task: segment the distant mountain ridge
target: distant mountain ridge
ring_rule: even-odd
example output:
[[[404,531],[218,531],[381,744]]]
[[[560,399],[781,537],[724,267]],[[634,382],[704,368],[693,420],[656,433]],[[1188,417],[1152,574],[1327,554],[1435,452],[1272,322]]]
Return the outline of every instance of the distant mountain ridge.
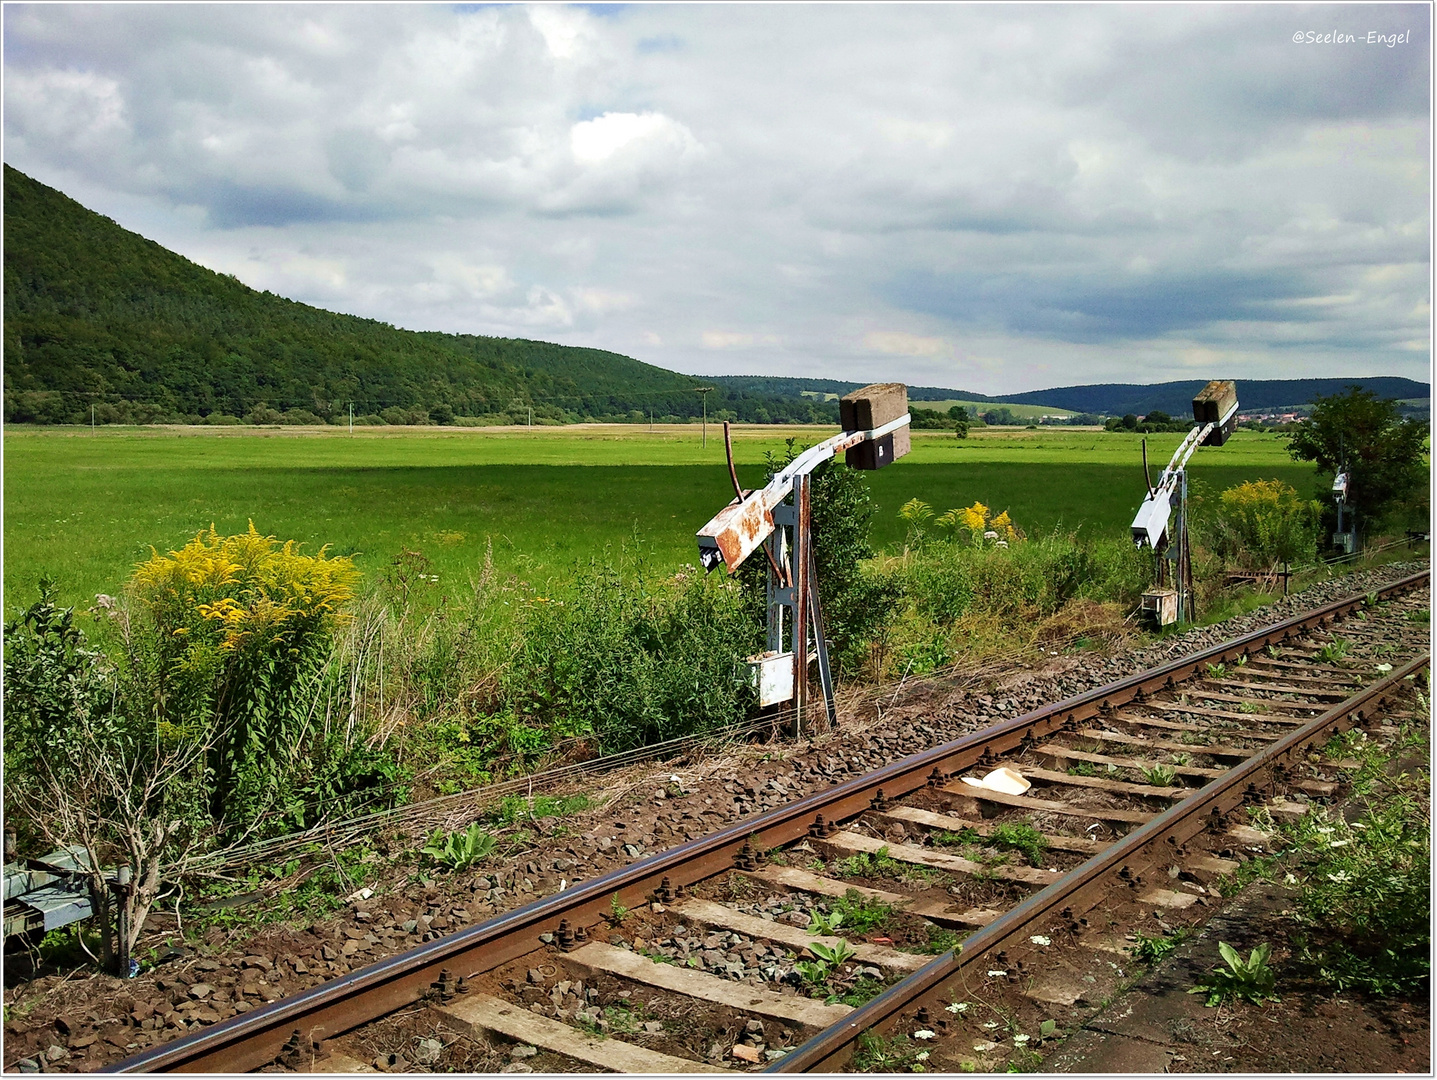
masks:
[[[955,400],[1032,405],[1109,416],[1144,415],[1157,409],[1175,416],[1190,416],[1192,399],[1208,380],[1198,379],[1153,384],[1111,383],[1070,386],[993,396],[965,390],[910,386],[909,399],[913,402]],[[1430,385],[1401,377],[1377,376],[1369,377],[1274,380],[1237,380],[1241,410],[1266,410],[1310,405],[1316,397],[1343,393],[1349,386],[1358,385],[1384,399],[1421,399],[1430,397]],[[863,384],[833,380],[755,376],[718,376],[711,379],[716,384],[750,388],[782,396],[796,396],[806,392],[845,394]]]
[[[1009,401],[1121,416],[1130,412],[1141,416],[1158,409],[1175,416],[1190,415],[1192,397],[1207,383],[1206,378],[1153,384],[1114,383],[1068,386],[1007,395]],[[1399,399],[1426,398],[1430,396],[1430,385],[1401,377],[1378,376],[1372,377],[1296,379],[1286,380],[1236,380],[1240,407],[1243,411],[1276,409],[1311,404],[1316,397],[1343,393],[1350,385],[1358,385],[1382,398]],[[1213,378],[1229,378],[1231,373],[1215,372]]]

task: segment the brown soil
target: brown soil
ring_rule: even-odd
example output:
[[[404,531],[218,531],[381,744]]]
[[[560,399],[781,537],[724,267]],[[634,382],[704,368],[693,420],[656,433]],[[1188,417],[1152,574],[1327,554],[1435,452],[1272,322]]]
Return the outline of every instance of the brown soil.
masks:
[[[1375,999],[1353,993],[1336,994],[1312,975],[1288,948],[1290,892],[1278,882],[1252,885],[1214,917],[1200,933],[1133,985],[1043,1064],[1044,1072],[1085,1073],[1146,1072],[1201,1073],[1431,1073],[1430,1003],[1425,993],[1408,999]],[[1217,942],[1224,941],[1244,953],[1262,942],[1271,942],[1280,1000],[1258,1006],[1242,1003],[1207,1008],[1201,996],[1186,992],[1220,962]]]

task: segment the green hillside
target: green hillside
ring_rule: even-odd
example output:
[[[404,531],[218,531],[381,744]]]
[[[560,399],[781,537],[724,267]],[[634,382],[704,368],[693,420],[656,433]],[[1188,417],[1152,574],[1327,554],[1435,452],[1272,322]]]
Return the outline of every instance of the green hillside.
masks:
[[[356,414],[396,423],[425,423],[466,416],[494,422],[526,418],[531,407],[536,420],[562,421],[697,417],[705,404],[693,388],[709,384],[614,353],[525,340],[404,331],[378,321],[325,311],[251,288],[172,253],[6,165],[4,171],[5,418],[8,422],[90,423],[92,408],[99,422],[211,421],[237,417],[266,422],[338,421],[353,404]],[[709,415],[747,421],[816,422],[837,419],[831,404],[724,388],[708,396]]]

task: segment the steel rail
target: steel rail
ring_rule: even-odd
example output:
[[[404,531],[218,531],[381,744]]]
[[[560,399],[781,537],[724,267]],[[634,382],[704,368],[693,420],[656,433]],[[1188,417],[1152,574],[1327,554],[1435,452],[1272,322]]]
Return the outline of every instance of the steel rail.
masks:
[[[880,789],[888,797],[899,796],[1048,734],[1173,685],[1212,663],[1223,662],[1330,622],[1366,605],[1367,593],[1340,599],[1189,656],[1065,699],[892,763],[746,821],[741,821],[478,924],[113,1064],[108,1072],[194,1071],[221,1072],[247,1071],[273,1062],[296,1030],[304,1040],[323,1041],[423,998],[446,972],[462,978],[485,972],[536,949],[540,933],[556,931],[561,918],[583,927],[599,921],[616,894],[629,907],[642,902],[669,877],[671,886],[687,886],[734,867],[739,852],[751,844],[767,849],[805,837],[815,814],[841,821],[864,811]],[[1377,596],[1395,595],[1429,581],[1429,569],[1377,589]]]
[[[1378,707],[1397,691],[1408,677],[1430,666],[1430,653],[1424,653],[1236,766],[967,938],[959,951],[946,953],[769,1066],[764,1072],[837,1072],[846,1064],[860,1035],[897,1021],[903,1013],[925,1005],[937,1007],[942,993],[971,970],[993,962],[995,954],[1008,948],[1029,950],[1028,934],[1057,920],[1074,927],[1076,918],[1116,888],[1135,890],[1145,884],[1144,875],[1175,860],[1188,840],[1205,830],[1220,827],[1227,813],[1257,797],[1262,779],[1279,771],[1310,744],[1362,721],[1368,707]]]

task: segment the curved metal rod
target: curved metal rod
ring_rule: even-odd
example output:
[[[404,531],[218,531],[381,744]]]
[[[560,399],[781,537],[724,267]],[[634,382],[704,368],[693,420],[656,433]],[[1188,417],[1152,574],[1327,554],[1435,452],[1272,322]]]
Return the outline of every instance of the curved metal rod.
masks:
[[[1142,456],[1145,479],[1145,481],[1149,495],[1153,493],[1153,486],[1151,480],[1146,449],[1146,438],[1142,438]],[[725,429],[727,433],[727,425]]]

